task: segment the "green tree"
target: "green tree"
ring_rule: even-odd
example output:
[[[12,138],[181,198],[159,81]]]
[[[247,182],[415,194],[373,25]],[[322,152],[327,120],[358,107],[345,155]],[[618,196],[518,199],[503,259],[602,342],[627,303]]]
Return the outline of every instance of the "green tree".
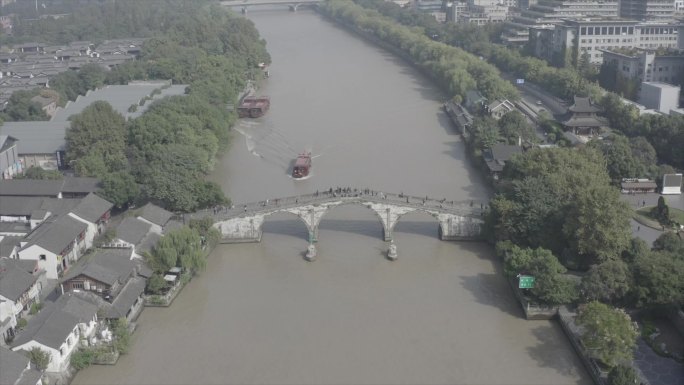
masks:
[[[501,140],[501,136],[497,122],[497,121],[490,117],[484,117],[482,118],[476,118],[474,122],[473,121],[474,137],[476,147],[481,149],[490,148]]]
[[[154,273],[147,281],[147,291],[154,294],[158,294],[167,287],[167,282],[163,279],[162,275],[158,273]]]
[[[563,275],[567,271],[549,250],[541,249],[522,249],[516,246],[513,246],[504,262],[504,272],[510,279],[520,274],[535,276],[535,287],[529,290],[532,295],[545,304],[554,305],[568,303],[577,298],[577,289],[575,283],[569,278]]]
[[[89,366],[94,362],[95,358],[95,353],[90,349],[84,348],[80,348],[72,353],[69,359],[70,360],[70,364],[74,369],[79,370],[83,369]]]
[[[502,116],[498,123],[501,134],[506,140],[508,144],[517,144],[520,139],[527,141],[535,141],[536,137],[532,128],[523,115],[517,111],[513,111]]]
[[[608,385],[634,385],[639,382],[639,378],[635,370],[631,366],[623,365],[617,365],[611,369],[608,375]]]
[[[122,115],[115,111],[108,102],[98,101],[85,108],[80,114],[71,117],[71,125],[66,134],[67,150],[67,162],[73,162],[74,168],[80,175],[102,177],[108,173],[123,170],[128,166],[125,153],[126,141],[126,124]]]
[[[671,223],[671,219],[669,211],[669,207],[662,196],[659,196],[657,206],[652,209],[651,214],[663,225],[668,227]]]
[[[518,245],[534,248],[543,247],[564,258],[566,266],[586,268],[593,263],[619,258],[622,252],[629,246],[630,236],[629,220],[631,212],[628,206],[620,200],[619,194],[610,184],[601,154],[591,148],[575,149],[553,149],[532,149],[511,159],[504,170],[504,181],[501,185],[499,194],[491,202],[491,209],[486,218],[489,228],[494,229],[498,240],[510,240]]]
[[[590,268],[587,274],[583,277],[580,290],[584,299],[589,300],[595,300],[615,304],[620,302],[629,293],[632,288],[632,279],[628,264],[620,260],[610,260],[600,264],[594,265]]]
[[[610,367],[614,367],[621,362],[631,362],[638,334],[636,326],[625,312],[596,301],[592,301],[580,307],[576,322],[582,327],[581,341],[591,355]]]
[[[150,255],[150,267],[161,273],[173,267],[178,266],[188,271],[197,272],[204,270],[206,266],[206,259],[202,250],[203,242],[198,230],[186,226],[170,232],[160,239]]]
[[[640,307],[657,307],[675,305],[680,305],[684,303],[684,259],[681,254],[665,251],[656,251],[636,258],[633,265],[634,285],[634,296],[636,305]]]
[[[26,352],[31,362],[38,370],[43,371],[47,368],[51,361],[51,354],[37,347],[35,347],[30,350]]]
[[[12,93],[1,116],[4,121],[31,121],[48,120],[46,113],[42,110],[42,106],[38,103],[30,100],[39,93],[37,90],[28,91],[20,90]]]
[[[664,232],[655,240],[652,247],[654,251],[665,251],[674,253],[678,253],[684,256],[684,241],[677,233],[671,232]]]
[[[114,339],[114,344],[117,350],[122,354],[126,354],[129,351],[131,335],[128,327],[128,323],[125,318],[120,318],[112,322],[111,326],[112,328],[112,332]]]
[[[133,176],[125,171],[118,171],[116,172],[106,174],[102,179],[102,184],[103,188],[102,193],[103,197],[114,204],[117,208],[125,208],[136,200],[140,193],[140,189]]]

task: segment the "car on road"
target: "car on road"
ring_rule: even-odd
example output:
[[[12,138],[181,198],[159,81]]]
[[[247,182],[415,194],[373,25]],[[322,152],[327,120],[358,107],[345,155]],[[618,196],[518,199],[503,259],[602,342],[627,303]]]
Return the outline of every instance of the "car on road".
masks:
[[[538,105],[542,105],[543,104],[541,100],[537,100],[536,103]]]

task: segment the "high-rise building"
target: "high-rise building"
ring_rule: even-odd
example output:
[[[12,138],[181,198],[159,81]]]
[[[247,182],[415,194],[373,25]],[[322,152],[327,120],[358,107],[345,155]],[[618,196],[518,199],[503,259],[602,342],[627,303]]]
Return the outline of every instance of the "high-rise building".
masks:
[[[664,21],[672,19],[675,11],[675,0],[620,0],[619,13],[622,18],[638,20],[643,20]]]
[[[523,45],[527,43],[529,34],[529,27],[538,27],[555,23],[559,23],[563,19],[572,19],[588,17],[607,17],[616,18],[618,15],[618,0],[605,0],[601,1],[591,0],[539,0],[534,2],[530,0],[527,9],[521,1],[520,7],[520,15],[515,16],[506,22],[506,30],[502,36],[502,40],[509,45]]]

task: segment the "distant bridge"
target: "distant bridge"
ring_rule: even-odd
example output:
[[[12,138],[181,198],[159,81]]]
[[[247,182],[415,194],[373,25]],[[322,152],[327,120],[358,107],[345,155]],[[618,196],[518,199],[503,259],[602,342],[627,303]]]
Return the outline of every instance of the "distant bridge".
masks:
[[[309,241],[312,245],[318,241],[318,227],[325,214],[335,207],[350,204],[360,204],[372,210],[378,217],[383,226],[383,239],[391,242],[393,238],[393,229],[403,215],[412,212],[424,212],[435,218],[439,224],[439,238],[446,241],[457,240],[480,240],[485,204],[478,202],[458,202],[429,198],[387,193],[365,189],[345,189],[340,188],[318,191],[312,194],[273,199],[228,207],[219,207],[185,215],[184,220],[211,217],[215,221],[214,225],[221,233],[223,243],[260,242],[262,234],[262,226],[267,216],[282,212],[294,214],[304,222],[309,234]]]
[[[325,0],[237,0],[233,1],[220,1],[221,5],[231,7],[240,7],[242,13],[247,13],[248,7],[259,6],[285,5],[289,7],[290,11],[296,12],[300,6],[313,6]]]

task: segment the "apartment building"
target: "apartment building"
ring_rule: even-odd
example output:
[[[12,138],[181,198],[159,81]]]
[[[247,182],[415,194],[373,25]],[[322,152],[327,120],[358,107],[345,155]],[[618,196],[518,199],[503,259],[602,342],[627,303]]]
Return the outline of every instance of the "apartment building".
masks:
[[[513,16],[504,24],[506,28],[501,37],[505,44],[513,46],[520,46],[526,44],[529,39],[529,28],[533,27],[538,28],[544,28],[554,23],[558,23],[565,19],[569,19],[589,17],[614,18],[618,18],[618,0],[607,0],[603,1],[587,0],[539,0],[535,2],[531,0],[526,3],[522,2],[519,4],[520,14]]]
[[[641,20],[666,21],[672,20],[675,9],[675,0],[620,0],[619,11],[620,17],[628,19]]]
[[[681,25],[620,19],[587,19],[564,20],[560,23],[554,23],[552,28],[529,28],[533,36],[529,41],[537,56],[551,61],[560,56],[574,56],[575,65],[578,59],[586,55],[591,63],[599,65],[603,62],[603,53],[607,50],[638,48],[650,49],[665,48],[678,48],[679,42],[678,38]]]
[[[659,82],[675,84],[682,84],[684,73],[684,53],[679,52],[674,50],[660,54],[653,50],[635,49],[617,49],[603,51],[603,63],[607,65],[612,65],[616,71],[626,78],[637,80],[639,83],[644,82]]]

